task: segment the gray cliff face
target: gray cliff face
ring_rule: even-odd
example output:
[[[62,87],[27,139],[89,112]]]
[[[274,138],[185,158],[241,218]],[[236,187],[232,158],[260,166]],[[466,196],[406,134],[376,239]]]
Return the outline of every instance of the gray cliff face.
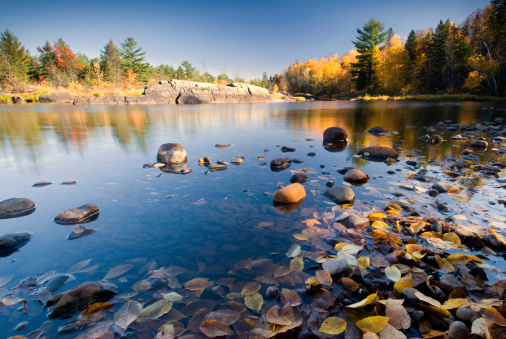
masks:
[[[108,105],[153,104],[191,104],[214,103],[257,103],[283,101],[272,96],[267,89],[247,84],[239,83],[233,83],[226,85],[221,85],[179,80],[169,80],[146,86],[143,95],[108,95],[93,97],[86,96],[80,97],[73,97],[67,96],[63,97],[57,93],[48,95],[42,95],[38,101],[48,103],[72,103],[75,105]]]

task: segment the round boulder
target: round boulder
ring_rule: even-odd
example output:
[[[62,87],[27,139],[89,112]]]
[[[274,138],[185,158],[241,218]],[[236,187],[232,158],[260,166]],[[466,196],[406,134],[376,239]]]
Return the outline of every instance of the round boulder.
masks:
[[[330,127],[325,130],[323,134],[323,138],[324,140],[333,141],[346,141],[348,134],[343,128],[339,127]]]
[[[370,146],[363,149],[356,154],[360,155],[366,159],[376,161],[383,161],[387,159],[388,158],[398,158],[399,155],[398,155],[397,151],[392,148],[388,147],[380,146]]]
[[[337,204],[340,204],[353,203],[355,199],[355,194],[351,188],[347,186],[337,186],[339,187],[335,187],[331,188],[324,193],[324,195],[331,199],[331,200]]]
[[[34,202],[29,199],[25,198],[12,198],[0,202],[0,219],[11,218],[22,216],[30,214],[35,210],[35,206]]]
[[[379,135],[388,133],[388,131],[384,128],[380,126],[375,126],[377,127],[370,128],[367,132],[374,135]]]
[[[187,161],[187,154],[184,148],[181,144],[177,143],[168,143],[161,145],[158,151],[157,161],[162,163],[171,164],[182,163]]]
[[[291,183],[304,183],[308,178],[308,176],[306,174],[299,172],[292,174],[291,180],[290,178]]]
[[[296,203],[305,198],[306,194],[304,187],[299,183],[293,183],[274,192],[273,196],[273,200],[278,203],[285,204],[291,204]]]
[[[352,169],[348,171],[347,171],[344,176],[344,180],[351,183],[357,183],[361,184],[367,182],[369,178],[369,175],[364,174],[363,172],[357,169]]]

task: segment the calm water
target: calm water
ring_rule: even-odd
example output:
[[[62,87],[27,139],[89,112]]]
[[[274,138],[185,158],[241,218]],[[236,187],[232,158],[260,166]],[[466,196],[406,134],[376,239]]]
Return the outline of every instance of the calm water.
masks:
[[[139,269],[147,262],[151,268],[178,265],[200,273],[216,280],[242,259],[267,257],[281,260],[292,243],[291,235],[303,229],[301,209],[314,207],[323,212],[332,208],[321,194],[328,188],[324,185],[331,180],[340,185],[343,180],[336,168],[354,165],[374,178],[367,185],[354,188],[357,195],[356,209],[366,211],[374,205],[380,208],[391,199],[391,183],[406,179],[405,161],[410,154],[440,161],[448,157],[460,157],[465,142],[448,141],[434,148],[418,138],[427,133],[424,128],[443,120],[459,123],[487,122],[506,115],[504,107],[488,103],[395,103],[322,102],[318,103],[301,103],[238,105],[77,107],[65,105],[0,106],[0,200],[16,197],[28,197],[36,203],[37,209],[33,214],[19,218],[0,220],[1,234],[28,231],[34,233],[31,241],[17,252],[0,260],[0,277],[13,277],[0,291],[3,296],[22,279],[31,275],[39,276],[48,271],[67,272],[72,265],[90,258],[91,273],[75,273],[76,279],[60,290],[91,280],[101,280],[111,267],[130,262],[141,265],[123,276],[110,280],[120,286],[120,292],[130,290],[133,283],[146,277],[146,270]],[[308,195],[302,206],[294,212],[284,213],[274,208],[270,196],[278,186],[289,183],[291,170],[308,169],[310,178],[305,184]],[[97,232],[76,240],[66,239],[74,226],[62,226],[51,221],[60,212],[86,203],[95,203],[101,210],[98,219],[85,225]],[[195,170],[187,176],[164,173],[157,168],[144,169],[142,164],[156,162],[157,147],[166,142],[177,142],[184,146],[188,154],[188,167]],[[393,166],[365,161],[352,156],[359,150],[369,145],[392,146],[400,151],[402,162]],[[322,147],[322,133],[329,126],[343,126],[350,135],[347,148],[340,152],[330,152]],[[200,157],[209,156],[213,162],[228,161],[238,155],[246,157],[242,166],[231,165],[226,171],[208,173],[196,163]],[[277,173],[258,163],[285,156],[302,159],[305,163],[293,165],[287,170]],[[0,328],[9,328],[26,319],[21,314],[0,308]],[[45,310],[33,306],[29,327],[22,334],[35,330],[47,319]],[[476,192],[471,202],[477,204],[500,198],[501,191]],[[399,134],[377,137],[367,134],[366,129],[379,125]],[[491,206],[487,211],[491,221],[500,218],[500,206]],[[505,158],[490,150],[479,155],[482,160]],[[53,185],[36,188],[30,186],[40,180],[54,181]],[[279,146],[291,146],[298,150],[294,153],[282,153]],[[58,185],[66,179],[77,179],[77,185]],[[215,143],[231,143],[229,148],[215,148]],[[474,215],[468,215],[472,222],[485,224]],[[466,213],[465,206],[457,206],[456,214]],[[399,169],[398,174],[388,175],[386,171]],[[258,226],[262,222],[271,222],[272,226]]]

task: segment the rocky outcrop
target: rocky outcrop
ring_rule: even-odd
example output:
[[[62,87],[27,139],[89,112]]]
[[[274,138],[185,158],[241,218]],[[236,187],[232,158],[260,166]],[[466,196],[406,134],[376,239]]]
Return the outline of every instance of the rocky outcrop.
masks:
[[[73,103],[76,98],[77,97],[64,93],[54,93],[50,94],[40,95],[38,102],[41,103]]]

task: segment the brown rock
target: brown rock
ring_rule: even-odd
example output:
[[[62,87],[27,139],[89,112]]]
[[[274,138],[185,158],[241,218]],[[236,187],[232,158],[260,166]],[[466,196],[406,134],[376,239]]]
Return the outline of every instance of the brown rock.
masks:
[[[398,158],[398,152],[393,149],[389,147],[377,146],[372,146],[365,148],[360,151],[356,154],[361,155],[366,159],[382,161],[387,159],[388,158]]]
[[[363,173],[363,172],[357,169],[351,169],[345,173],[344,178],[345,181],[355,183],[364,183],[368,181],[369,177],[370,176]]]
[[[16,217],[31,214],[35,210],[35,206],[34,202],[29,199],[25,198],[12,198],[0,202],[0,219]]]
[[[343,128],[339,127],[330,127],[325,130],[323,134],[323,138],[324,140],[333,141],[346,141],[348,134]]]
[[[186,162],[187,158],[187,154],[184,148],[181,144],[177,143],[167,143],[162,145],[161,145],[158,151],[157,161],[162,163],[166,163],[170,164]]]
[[[273,196],[273,200],[278,203],[287,204],[295,203],[305,198],[306,194],[304,187],[299,183],[293,183],[274,192]]]
[[[98,207],[94,204],[86,204],[79,207],[72,208],[65,211],[59,214],[55,217],[54,221],[61,224],[73,224],[80,223],[86,221],[99,213]]]

